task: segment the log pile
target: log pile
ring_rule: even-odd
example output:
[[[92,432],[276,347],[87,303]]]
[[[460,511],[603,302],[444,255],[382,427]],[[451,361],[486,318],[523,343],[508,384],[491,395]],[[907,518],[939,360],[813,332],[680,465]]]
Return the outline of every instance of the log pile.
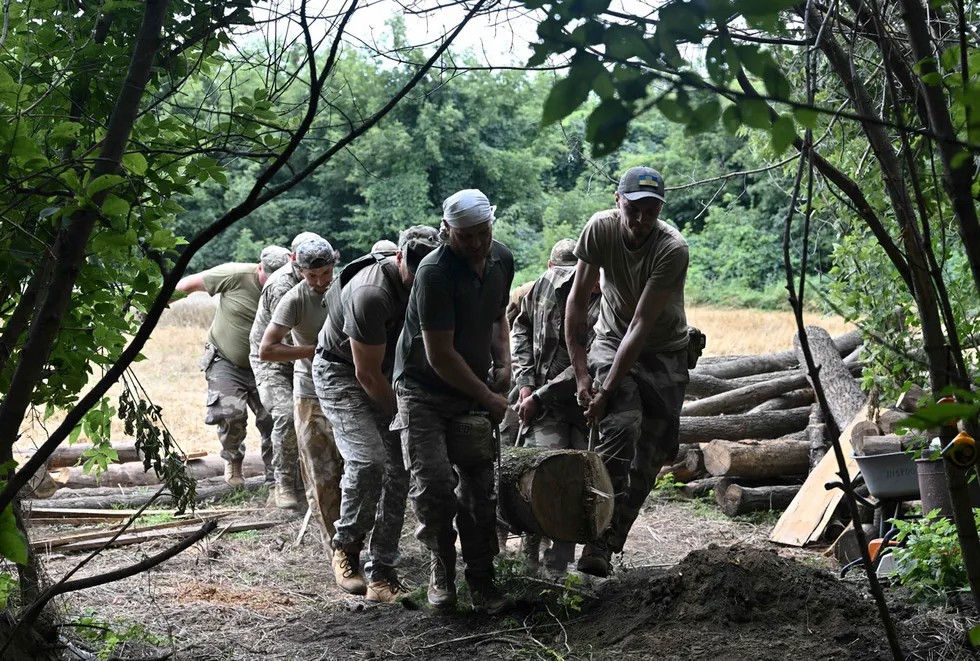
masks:
[[[680,435],[681,448],[676,460],[661,473],[670,472],[676,481],[685,483],[678,491],[688,497],[705,497],[713,491],[715,501],[727,516],[736,516],[754,511],[785,510],[799,491],[808,473],[826,452],[824,425],[797,338],[793,350],[765,355],[703,358],[692,372],[682,413]],[[860,374],[860,337],[856,331],[832,338],[821,328],[808,327],[807,334],[824,390],[832,401],[831,412],[841,428],[867,403],[855,377]]]

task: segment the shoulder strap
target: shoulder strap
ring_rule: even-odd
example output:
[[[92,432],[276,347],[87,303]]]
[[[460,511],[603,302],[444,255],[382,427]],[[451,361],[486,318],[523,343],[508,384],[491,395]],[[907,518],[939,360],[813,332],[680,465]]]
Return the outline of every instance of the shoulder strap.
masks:
[[[339,278],[341,287],[345,286],[356,274],[368,266],[383,262],[386,258],[395,254],[394,252],[387,251],[385,252],[373,252],[358,258],[347,264],[341,272]]]

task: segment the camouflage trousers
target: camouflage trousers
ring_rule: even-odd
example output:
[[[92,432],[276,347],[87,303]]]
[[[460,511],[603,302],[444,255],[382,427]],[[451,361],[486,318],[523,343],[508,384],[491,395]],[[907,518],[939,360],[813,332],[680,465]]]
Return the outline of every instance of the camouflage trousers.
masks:
[[[280,373],[273,373],[255,370],[253,363],[260,400],[272,418],[271,440],[273,448],[273,464],[276,483],[296,484],[299,468],[299,457],[294,416],[294,401],[291,377]]]
[[[219,440],[222,447],[220,455],[226,461],[237,461],[244,458],[248,419],[247,411],[250,407],[255,416],[255,425],[261,436],[261,453],[267,468],[271,467],[273,455],[271,435],[273,426],[272,419],[260,400],[251,369],[240,367],[218,355],[211,345],[207,345],[205,357],[202,361],[208,386],[206,424],[217,426]]]
[[[390,429],[399,432],[406,463],[411,472],[411,498],[420,524],[415,536],[430,550],[440,555],[447,555],[453,552],[458,529],[463,559],[466,565],[465,576],[468,582],[493,579],[493,560],[499,550],[496,528],[496,500],[493,461],[470,468],[455,467],[448,458],[447,435],[450,422],[456,416],[478,408],[474,402],[452,395],[431,392],[409,379],[400,379],[395,385],[398,410]]]
[[[409,485],[409,473],[404,464],[399,435],[389,430],[390,419],[377,410],[356,378],[353,367],[342,363],[327,361],[317,354],[313,364],[313,378],[323,412],[332,425],[337,447],[344,461],[340,509],[333,541],[333,547],[361,551],[370,532],[370,557],[365,566],[365,572],[371,581],[385,577],[397,563],[399,543],[405,515]]]
[[[662,465],[677,456],[680,413],[686,387],[689,380],[686,349],[670,352],[643,352],[633,368],[615,391],[610,394],[605,416],[599,423],[596,451],[602,458],[610,474],[615,494],[613,520],[603,539],[603,544],[608,551],[621,552],[629,532],[655,482]],[[597,337],[589,352],[589,368],[596,380],[602,383],[610,371],[618,347]]]
[[[316,398],[299,398],[295,398],[295,420],[301,473],[305,486],[307,502],[312,512],[311,516],[319,525],[323,546],[328,556],[332,556],[331,540],[335,532],[334,523],[340,515],[340,483],[343,470],[343,462],[334,441],[332,428],[323,413]]]
[[[581,408],[572,400],[567,407],[548,407],[541,416],[532,421],[525,433],[524,446],[550,449],[566,449],[587,450],[589,429],[586,425]],[[564,571],[574,558],[575,546],[573,542],[552,541],[551,547],[544,552],[542,559],[546,568]],[[528,534],[523,536],[522,542],[526,553],[531,552],[536,560],[542,539],[540,535]]]

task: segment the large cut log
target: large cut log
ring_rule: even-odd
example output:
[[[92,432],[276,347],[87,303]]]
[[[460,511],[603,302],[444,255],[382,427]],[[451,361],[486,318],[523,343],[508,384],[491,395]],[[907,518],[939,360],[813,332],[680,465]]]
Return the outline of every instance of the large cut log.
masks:
[[[731,476],[761,478],[806,475],[809,467],[809,446],[805,441],[774,439],[772,440],[743,440],[739,441],[715,440],[705,445],[703,451],[705,467],[712,476]]]
[[[782,411],[773,411],[761,413],[714,416],[682,416],[680,420],[680,431],[679,438],[681,443],[698,443],[709,442],[716,439],[737,440],[748,438],[753,439],[778,438],[805,429],[810,407],[803,407]]]
[[[700,374],[722,378],[731,378],[767,372],[771,372],[793,368],[802,364],[794,350],[755,356],[750,356],[736,360],[700,365],[693,371]],[[845,356],[853,352],[861,342],[859,331],[851,331],[832,340],[838,357]]]
[[[86,495],[96,489],[86,489],[74,490],[72,495],[68,495],[69,490],[61,490],[58,498],[30,501],[24,501],[25,508],[35,506],[57,508],[94,508],[103,509],[116,507],[137,508],[147,503],[159,487],[148,489],[143,486],[129,489],[120,488],[106,489],[98,489],[99,495]],[[196,493],[198,504],[224,497],[239,489],[255,491],[266,484],[264,476],[247,478],[244,487],[233,487],[224,482],[223,478],[212,478],[198,483]],[[154,506],[161,507],[174,504],[170,493],[164,492],[154,502]]]
[[[600,457],[596,453],[573,450],[543,450],[532,448],[506,448],[503,454],[500,473],[500,492],[498,496],[501,516],[517,532],[540,534],[559,541],[586,543],[595,540],[611,523],[614,499],[610,477]]]
[[[686,402],[682,408],[682,415],[691,416],[709,416],[732,412],[751,407],[792,390],[801,388],[807,385],[807,380],[804,374],[798,373],[765,382],[748,386],[691,402]]]
[[[107,486],[112,487],[120,486],[125,487],[155,485],[161,483],[155,472],[145,470],[142,462],[130,462],[122,464],[110,464],[98,476],[94,471],[87,474],[81,466],[74,466],[63,468],[53,474],[53,479],[65,488],[76,489]],[[195,479],[205,479],[223,475],[225,463],[218,455],[209,455],[201,458],[190,460],[187,464],[187,473]],[[260,453],[248,453],[243,464],[243,473],[245,477],[264,475],[265,468]]]
[[[856,445],[854,446],[855,454],[874,455],[902,452],[912,449],[923,449],[927,444],[927,437],[920,435],[898,435],[892,434],[877,436],[870,435],[863,437],[860,450]]]
[[[809,326],[805,328],[815,366],[818,372],[820,384],[826,396],[830,414],[839,429],[844,429],[857,414],[866,406],[867,398],[841,359],[841,353],[825,329],[814,326]],[[794,343],[801,365],[804,361],[798,334],[794,338]],[[809,374],[808,379],[813,387],[813,375]]]
[[[800,489],[801,485],[784,485],[751,487],[734,484],[726,489],[720,499],[716,489],[716,501],[722,510],[727,516],[732,517],[751,512],[760,511],[781,511],[786,509]]]
[[[748,410],[747,413],[758,413],[767,411],[782,410],[801,407],[811,405],[815,399],[815,395],[812,389],[808,387],[790,391],[785,394],[766,401]]]

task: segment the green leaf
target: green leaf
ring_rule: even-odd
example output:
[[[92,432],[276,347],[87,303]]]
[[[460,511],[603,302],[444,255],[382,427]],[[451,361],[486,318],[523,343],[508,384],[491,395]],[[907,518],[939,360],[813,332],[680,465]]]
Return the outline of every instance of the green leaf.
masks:
[[[142,176],[146,174],[148,164],[146,158],[141,154],[137,152],[131,152],[124,155],[122,159],[122,163],[126,170],[137,176]]]
[[[26,565],[28,556],[27,540],[22,531],[18,529],[11,505],[8,505],[0,514],[0,556],[22,565]]]
[[[609,154],[621,145],[626,133],[629,121],[634,118],[626,107],[618,99],[608,99],[599,104],[589,116],[586,127],[586,136],[593,146],[593,155],[599,157]]]
[[[931,71],[922,75],[921,79],[925,84],[930,85],[940,85],[943,79],[940,73],[935,71]]]
[[[746,99],[739,102],[739,108],[742,120],[744,124],[752,128],[761,129],[769,129],[771,122],[770,108],[764,100],[758,99]]]
[[[764,85],[770,97],[777,99],[784,100],[789,99],[791,92],[790,83],[780,68],[775,63],[770,63],[765,68],[762,76]]]
[[[576,55],[567,77],[557,82],[552,88],[545,102],[542,117],[542,126],[547,126],[564,118],[585,102],[591,89],[593,80],[604,69],[595,57],[588,55]]]
[[[781,154],[793,143],[797,136],[793,119],[788,115],[780,115],[773,124],[771,138],[773,149],[777,154]]]
[[[101,208],[102,212],[106,217],[113,218],[123,218],[128,214],[130,207],[129,203],[125,200],[111,193],[106,196]]]
[[[816,128],[819,113],[811,108],[799,108],[797,107],[792,110],[795,120],[802,126],[807,129],[812,129]]]
[[[728,133],[735,135],[738,131],[742,124],[741,115],[738,107],[734,105],[730,105],[723,110],[721,118],[722,124]]]
[[[86,188],[86,193],[89,197],[93,197],[100,192],[126,181],[126,178],[120,175],[112,174],[108,174],[100,176],[88,184]]]
[[[980,624],[977,624],[970,629],[968,633],[968,640],[970,645],[975,648],[980,647]]]

